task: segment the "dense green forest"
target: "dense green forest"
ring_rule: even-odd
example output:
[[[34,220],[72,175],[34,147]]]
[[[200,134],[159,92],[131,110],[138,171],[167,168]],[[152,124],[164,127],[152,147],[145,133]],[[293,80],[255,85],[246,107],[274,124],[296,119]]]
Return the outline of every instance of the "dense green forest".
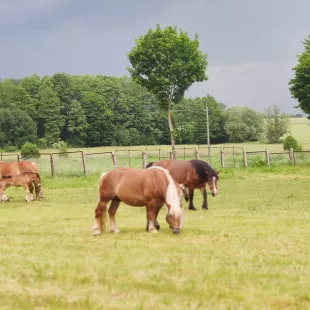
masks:
[[[14,146],[21,147],[26,141],[38,144],[42,148],[49,147],[54,143],[61,140],[72,146],[144,145],[151,145],[170,144],[170,136],[167,118],[167,111],[161,110],[156,98],[146,90],[132,81],[129,77],[90,76],[86,75],[74,76],[62,73],[58,73],[50,77],[46,76],[42,78],[35,74],[21,79],[7,79],[0,81],[0,147]],[[172,119],[175,127],[176,143],[181,144],[206,144],[207,140],[206,119],[206,104],[208,105],[210,125],[210,133],[211,143],[254,141],[258,140],[263,130],[263,122],[261,114],[250,108],[236,107],[229,109],[223,104],[218,102],[211,96],[200,98],[184,99],[172,108]]]

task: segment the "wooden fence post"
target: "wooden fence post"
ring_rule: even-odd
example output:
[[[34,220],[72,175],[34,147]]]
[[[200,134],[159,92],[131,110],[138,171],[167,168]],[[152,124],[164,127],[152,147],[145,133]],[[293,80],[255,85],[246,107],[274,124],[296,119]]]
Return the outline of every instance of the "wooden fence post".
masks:
[[[222,167],[224,168],[225,166],[225,158],[223,149],[221,146],[220,152],[221,166]]]
[[[200,158],[199,150],[195,150],[196,160],[199,160]]]
[[[266,162],[268,166],[269,168],[270,166],[270,159],[269,152],[266,148],[265,151],[265,156]]]
[[[51,170],[51,174],[54,178],[55,174],[55,169],[54,160],[53,153],[50,154],[50,160]]]
[[[21,157],[21,155],[19,154],[17,154],[17,160],[20,161]]]
[[[147,161],[147,153],[146,152],[142,152],[142,161],[143,169],[145,169],[147,164],[146,165]]]
[[[116,167],[118,166],[116,154],[112,153],[111,152],[112,158],[112,160],[115,168]]]
[[[174,158],[173,159],[173,154],[170,150],[170,159],[173,160]]]
[[[243,152],[244,166],[247,168],[248,167],[247,156],[245,149],[243,147]]]
[[[82,159],[83,167],[84,175],[87,175],[87,167],[85,153],[82,151],[81,150],[82,155]]]
[[[294,167],[296,164],[294,150],[293,148],[290,148],[290,152],[289,150],[290,154],[290,158]]]

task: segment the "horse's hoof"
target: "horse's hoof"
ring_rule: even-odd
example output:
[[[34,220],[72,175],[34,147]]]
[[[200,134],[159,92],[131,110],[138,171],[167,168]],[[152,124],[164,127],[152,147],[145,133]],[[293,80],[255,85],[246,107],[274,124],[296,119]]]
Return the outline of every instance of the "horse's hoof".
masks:
[[[110,231],[115,234],[116,234],[120,233],[119,229],[117,228],[113,230]]]
[[[189,207],[189,210],[196,211],[198,210],[194,207]]]
[[[207,211],[209,209],[206,207],[202,207],[202,211],[203,210]]]
[[[93,235],[96,236],[97,236],[101,234],[101,232],[99,228],[95,228],[94,230],[93,228]]]
[[[159,232],[155,229],[153,229],[148,232],[152,233],[157,233]]]

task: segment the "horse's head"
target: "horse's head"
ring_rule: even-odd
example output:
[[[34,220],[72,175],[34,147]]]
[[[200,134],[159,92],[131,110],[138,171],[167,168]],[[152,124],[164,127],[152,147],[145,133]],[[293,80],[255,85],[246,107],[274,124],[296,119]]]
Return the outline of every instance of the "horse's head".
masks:
[[[166,216],[166,220],[169,225],[169,226],[171,230],[174,234],[179,234],[182,227],[183,217],[183,211],[181,208],[181,215],[174,215],[170,213],[169,214],[169,209]]]
[[[175,203],[172,205],[174,205],[173,209],[169,203],[167,203],[167,209],[168,207],[166,218],[167,223],[168,223],[170,228],[174,234],[179,234],[182,227],[183,217],[183,210],[182,208],[183,204],[182,200],[183,196],[184,193],[186,197],[187,190],[186,188],[183,184],[179,184],[176,182],[174,182],[175,186],[177,190],[178,198],[178,202],[179,206],[175,209]]]
[[[214,197],[217,195],[217,187],[218,175],[220,171],[216,171],[216,174],[214,175],[209,175],[208,178],[208,185],[211,192]]]

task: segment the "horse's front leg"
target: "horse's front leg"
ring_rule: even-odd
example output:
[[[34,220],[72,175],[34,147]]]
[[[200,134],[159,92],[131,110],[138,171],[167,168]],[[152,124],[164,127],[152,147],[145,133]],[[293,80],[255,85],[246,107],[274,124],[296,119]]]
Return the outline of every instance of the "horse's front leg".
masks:
[[[198,210],[194,207],[193,202],[194,193],[194,189],[193,187],[189,187],[189,202],[190,200],[189,206],[189,210]]]
[[[118,233],[120,232],[116,225],[115,219],[115,215],[119,206],[120,202],[121,201],[117,198],[114,198],[112,201],[108,211],[110,220],[110,231],[114,233]]]
[[[33,201],[34,199],[34,194],[33,196],[34,188],[33,184],[31,181],[28,185],[30,193],[30,200]]]
[[[30,193],[30,191],[27,183],[24,183],[23,185],[25,192],[25,200],[28,204],[31,200]]]
[[[155,226],[158,231],[160,228],[160,226],[157,219],[159,212],[161,208],[162,207],[158,207],[155,213]]]
[[[148,231],[153,233],[157,233],[156,222],[156,216],[157,216],[159,211],[157,206],[155,204],[151,203],[146,206],[147,224],[147,229]],[[158,222],[157,223],[158,225]]]
[[[203,200],[202,209],[208,210],[207,195],[206,186],[204,186],[200,188],[200,190],[203,196]]]
[[[4,193],[4,192],[9,186],[6,184],[2,184],[2,187],[0,189],[0,202],[3,201],[1,202],[5,202],[9,201],[8,195],[7,197]]]
[[[161,208],[160,206],[155,212],[155,227],[158,231],[160,228],[160,226],[157,219],[159,212]],[[147,219],[146,231],[149,231],[149,220]]]

